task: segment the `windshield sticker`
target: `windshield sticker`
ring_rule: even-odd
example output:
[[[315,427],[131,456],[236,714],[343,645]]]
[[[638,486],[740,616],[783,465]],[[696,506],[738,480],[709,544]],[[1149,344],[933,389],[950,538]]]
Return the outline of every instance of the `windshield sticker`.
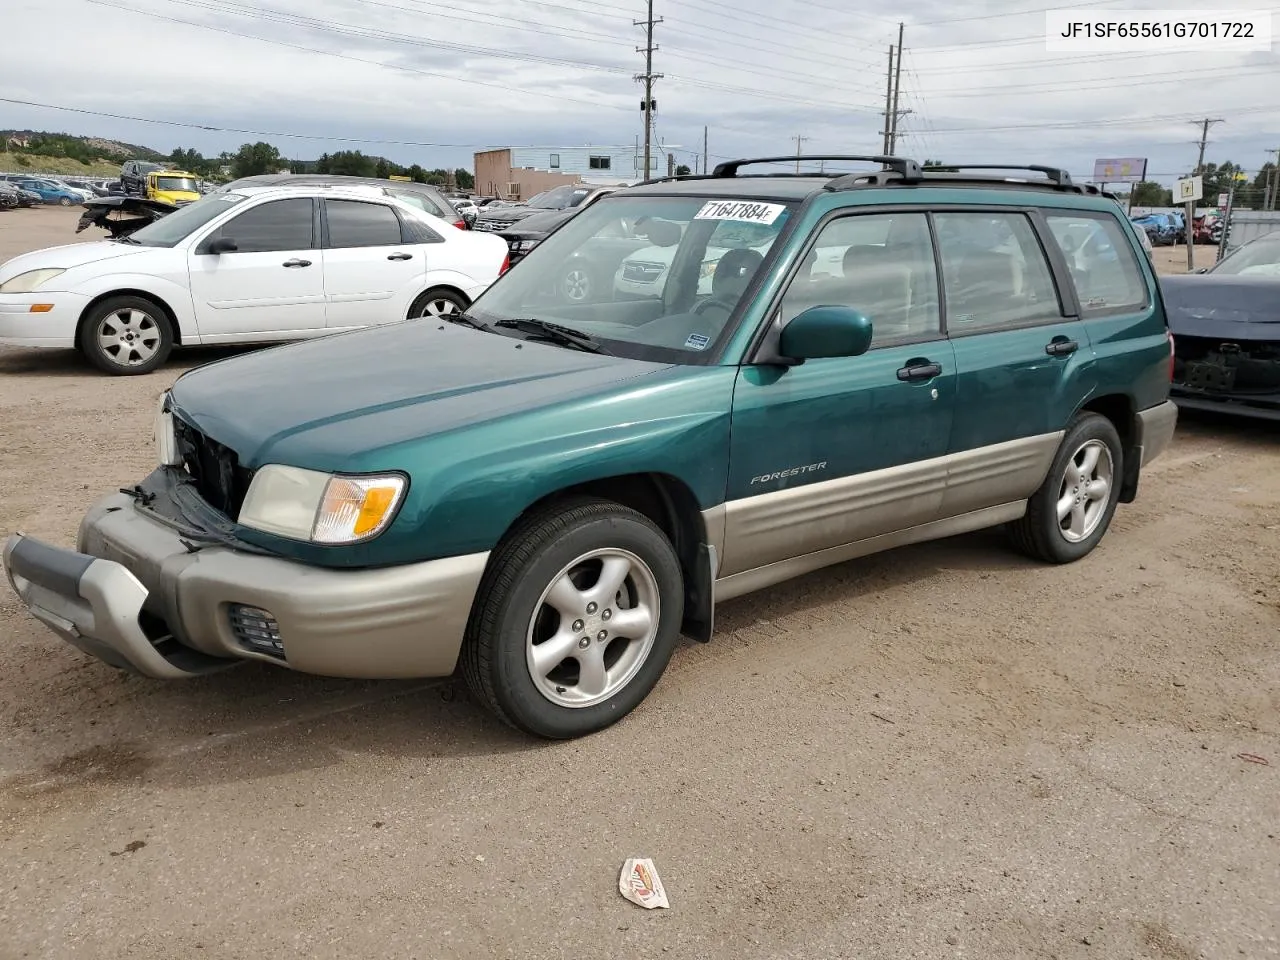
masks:
[[[699,350],[705,349],[710,342],[710,338],[704,335],[698,334],[691,334],[685,342],[684,347]]]
[[[693,219],[700,220],[730,220],[748,222],[771,226],[785,210],[786,205],[754,202],[726,201],[710,201],[703,206]]]

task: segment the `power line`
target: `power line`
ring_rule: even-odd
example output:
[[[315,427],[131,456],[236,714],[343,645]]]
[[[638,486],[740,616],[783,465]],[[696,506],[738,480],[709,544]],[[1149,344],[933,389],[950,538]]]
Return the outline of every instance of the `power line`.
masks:
[[[334,142],[423,147],[466,148],[490,148],[493,144],[412,141],[380,138],[361,138],[324,135],[312,135],[200,124],[118,114],[54,104],[0,97],[0,103],[39,108],[126,121],[169,126],[213,132],[232,133],[256,136]],[[504,146],[534,147],[538,144],[513,145],[504,143]]]
[[[1040,83],[1020,84],[1011,89],[1007,86],[982,86],[951,88],[936,95],[943,99],[958,99],[987,98],[998,92],[1001,98],[1020,96],[1042,96],[1049,93],[1105,89],[1116,81],[1120,81],[1125,88],[1160,85],[1170,83],[1185,83],[1189,80],[1220,79],[1258,72],[1274,72],[1275,66],[1269,63],[1254,67],[1210,68],[1198,71],[1184,71],[1171,77],[1169,70],[1143,74],[1083,77],[1080,81],[1048,81]]]
[[[420,75],[501,89],[526,95],[539,96],[567,103],[617,110],[629,109],[620,105],[578,99],[549,91],[516,87],[505,84],[438,73],[404,65],[375,60],[223,28],[148,11],[146,16],[231,36]],[[667,74],[670,79],[692,86],[734,93],[743,93],[755,97],[834,110],[849,110],[850,104],[809,99],[755,89]],[[297,25],[297,20],[308,21],[313,28],[340,35],[369,37],[356,29],[314,20],[296,15],[266,16],[256,12],[238,14],[253,19]],[[550,62],[551,58],[540,58],[509,53],[492,48],[477,48],[481,55],[499,59],[528,60],[532,62]],[[562,65],[622,74],[626,68],[573,60]],[[85,2],[131,12],[138,12],[134,8],[104,0],[85,0]],[[402,42],[430,46],[445,46],[436,42],[407,37]],[[194,0],[168,0],[190,6],[202,6]],[[225,7],[207,6],[203,8],[227,12]]]

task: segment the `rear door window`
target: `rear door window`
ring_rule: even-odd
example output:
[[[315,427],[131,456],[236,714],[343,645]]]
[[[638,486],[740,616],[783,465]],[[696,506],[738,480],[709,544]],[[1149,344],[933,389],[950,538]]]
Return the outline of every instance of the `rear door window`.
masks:
[[[1099,215],[1052,213],[1046,211],[1045,219],[1055,240],[1063,252],[1084,317],[1142,310],[1148,305],[1148,289],[1138,261],[1127,236],[1113,216]]]
[[[948,333],[960,335],[987,329],[1056,322],[1062,319],[1061,306],[1048,261],[1028,215],[1020,213],[976,212],[939,212],[934,217],[943,272]]]
[[[330,248],[349,248],[399,245],[403,242],[400,220],[393,208],[384,204],[342,200],[325,200]]]

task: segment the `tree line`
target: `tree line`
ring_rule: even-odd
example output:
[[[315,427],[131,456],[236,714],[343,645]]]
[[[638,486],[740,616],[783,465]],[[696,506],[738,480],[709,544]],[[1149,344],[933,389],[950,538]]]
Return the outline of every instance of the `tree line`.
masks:
[[[317,173],[378,178],[407,177],[415,182],[444,186],[451,185],[461,190],[474,189],[474,178],[471,172],[461,168],[450,171],[443,168],[427,169],[418,164],[402,165],[383,157],[367,155],[355,149],[323,154],[315,161],[292,160],[282,156],[277,148],[267,142],[244,143],[236,152],[224,152],[216,157],[206,157],[192,148],[177,148],[166,158],[169,163],[186,171],[210,178],[219,178],[226,175],[236,178],[288,171],[295,173]]]
[[[1209,208],[1217,207],[1219,194],[1229,194],[1233,178],[1244,170],[1238,165],[1228,161],[1221,164],[1206,163],[1200,174],[1203,182],[1203,198],[1195,206]],[[1262,209],[1264,205],[1268,175],[1276,168],[1269,160],[1252,180],[1237,182],[1233,204],[1238,207]],[[1171,189],[1152,181],[1143,181],[1133,186],[1133,205],[1139,207],[1171,207],[1177,205]]]

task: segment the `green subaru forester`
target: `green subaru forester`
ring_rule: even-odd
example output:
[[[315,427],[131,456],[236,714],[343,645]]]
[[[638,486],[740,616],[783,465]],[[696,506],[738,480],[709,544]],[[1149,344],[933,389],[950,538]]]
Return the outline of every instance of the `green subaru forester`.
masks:
[[[317,674],[377,679],[463,674],[476,695],[504,720],[531,734],[561,739],[594,732],[634,710],[658,681],[681,634],[709,641],[715,603],[874,551],[1004,524],[1017,547],[1046,562],[1067,563],[1089,554],[1106,532],[1117,504],[1134,500],[1142,467],[1171,443],[1177,414],[1168,399],[1172,349],[1154,269],[1115,199],[1050,167],[924,169],[906,158],[839,157],[876,166],[871,172],[746,175],[780,158],[724,163],[709,175],[647,182],[600,200],[553,232],[463,314],[414,320],[230,358],[184,374],[164,396],[156,422],[159,467],[132,489],[107,496],[83,518],[76,552],[14,534],[3,551],[9,581],[33,614],[68,641],[114,666],[158,678],[192,677],[251,658]]]

